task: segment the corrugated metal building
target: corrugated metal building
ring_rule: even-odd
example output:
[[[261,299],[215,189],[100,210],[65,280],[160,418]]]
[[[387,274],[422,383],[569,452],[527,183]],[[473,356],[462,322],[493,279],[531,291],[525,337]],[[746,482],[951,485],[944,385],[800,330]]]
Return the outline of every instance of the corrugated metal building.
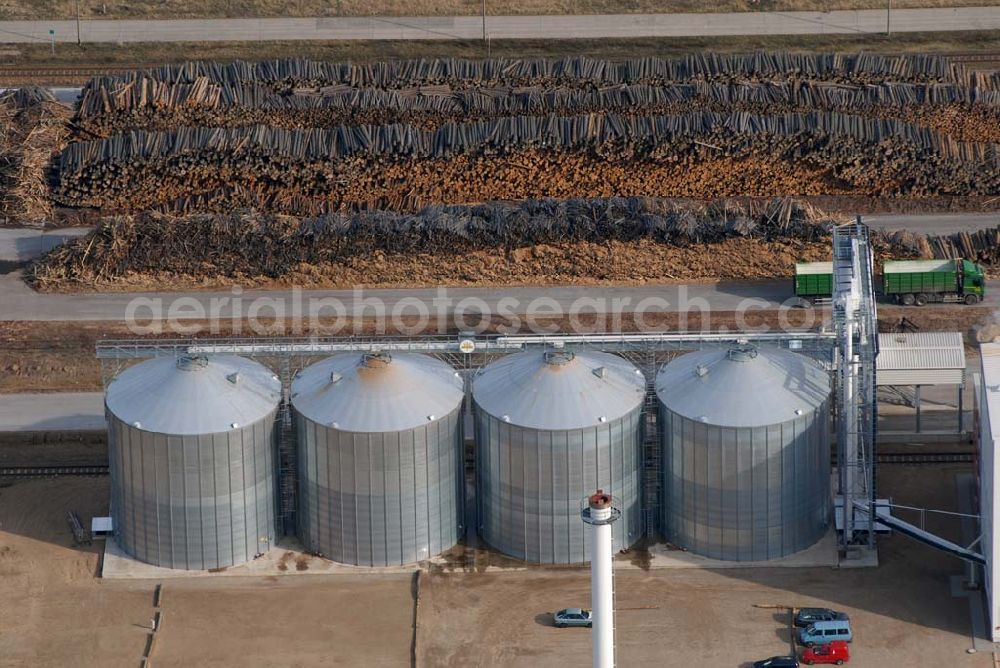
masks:
[[[401,353],[350,353],[330,358],[304,369],[292,382],[291,403],[298,442],[299,499],[298,532],[305,548],[337,562],[370,566],[402,565],[428,559],[456,545],[464,526],[464,485],[461,424],[464,384],[458,373],[446,363],[425,355]]]
[[[879,354],[876,359],[877,363],[876,381],[878,385],[910,386],[925,385],[962,385],[965,381],[966,364],[962,334],[958,332],[913,332],[907,333],[879,333]]]
[[[661,528],[667,540],[700,555],[723,560],[756,561],[786,556],[812,545],[827,532],[830,516],[830,381],[828,373],[808,357],[777,348],[736,347],[730,350],[709,350],[685,354],[664,366],[657,375],[656,392],[660,405],[663,504],[661,510]]]
[[[1000,583],[1000,531],[997,526],[1000,515],[1000,494],[997,489],[1000,484],[1000,413],[1000,343],[984,343],[980,347],[982,357],[979,396],[980,433],[980,528],[983,534],[982,546],[986,559],[985,580],[990,618],[991,637],[994,642],[1000,642],[1000,592],[996,591]]]
[[[253,361],[237,357],[185,357],[149,359],[122,372],[108,385],[105,402],[108,423],[112,513],[116,538],[123,551],[140,560],[159,566],[182,569],[209,569],[238,565],[271,548],[275,538],[276,497],[275,478],[276,415],[281,395],[280,381],[269,369]]]
[[[583,498],[599,488],[613,495],[622,515],[613,526],[615,550],[631,545],[641,536],[640,479],[645,378],[634,365],[616,356],[598,351],[526,351],[504,357],[482,370],[472,383],[477,441],[477,495],[479,515],[479,533],[491,546],[513,557],[539,563],[576,563],[588,560],[585,527],[579,515]]]

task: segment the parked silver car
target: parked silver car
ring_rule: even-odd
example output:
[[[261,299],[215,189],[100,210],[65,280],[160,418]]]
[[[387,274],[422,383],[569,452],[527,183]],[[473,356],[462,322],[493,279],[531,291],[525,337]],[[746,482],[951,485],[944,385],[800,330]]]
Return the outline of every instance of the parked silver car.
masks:
[[[555,627],[562,628],[569,626],[575,626],[592,627],[592,616],[590,610],[575,608],[566,608],[553,613]]]

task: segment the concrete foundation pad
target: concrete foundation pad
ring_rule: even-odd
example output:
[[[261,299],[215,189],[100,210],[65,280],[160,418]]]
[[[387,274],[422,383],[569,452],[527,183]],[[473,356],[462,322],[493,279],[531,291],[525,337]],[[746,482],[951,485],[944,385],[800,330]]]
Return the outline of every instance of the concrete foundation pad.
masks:
[[[346,574],[373,573],[383,574],[410,573],[420,568],[418,564],[395,567],[362,567],[341,564],[304,552],[300,544],[293,539],[281,539],[275,547],[253,561],[236,566],[215,570],[183,570],[155,566],[137,560],[126,554],[112,537],[107,537],[101,575],[105,579],[162,579],[204,577],[225,577],[287,575]]]
[[[507,572],[549,568],[589,569],[589,564],[563,565],[547,565],[531,564],[506,557],[493,551],[457,546],[444,555],[425,562],[393,567],[370,567],[341,564],[304,552],[301,545],[293,538],[282,538],[274,548],[251,562],[218,570],[182,570],[155,566],[141,562],[125,554],[113,538],[107,537],[101,576],[107,579],[164,579],[202,577],[243,577],[301,575],[388,574],[412,573],[417,570],[455,572]],[[740,562],[710,559],[660,543],[651,546],[648,550],[634,549],[615,557],[615,570],[770,568],[810,568],[814,567],[849,568],[877,566],[877,555],[864,550],[861,557],[842,562],[838,560],[837,534],[832,528],[819,542],[807,549],[786,557],[765,561]]]
[[[673,549],[666,544],[661,543],[650,546],[648,564],[636,558],[629,553],[617,556],[615,564],[616,569],[698,569],[769,568],[838,567],[838,552],[836,531],[832,528],[816,544],[804,550],[785,557],[763,561],[732,561],[713,559],[694,554],[680,549]]]

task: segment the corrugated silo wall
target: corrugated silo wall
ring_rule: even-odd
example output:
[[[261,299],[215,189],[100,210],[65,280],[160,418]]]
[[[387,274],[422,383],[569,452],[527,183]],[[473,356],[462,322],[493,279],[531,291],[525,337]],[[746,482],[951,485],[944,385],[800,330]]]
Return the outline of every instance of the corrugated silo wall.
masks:
[[[276,500],[274,452],[276,435],[275,412],[256,422],[227,432],[205,435],[176,436],[144,431],[127,425],[108,413],[109,455],[112,480],[112,511],[115,535],[121,548],[136,559],[159,566],[191,570],[220,568],[242,564],[269,550],[275,541]]]
[[[580,516],[582,499],[599,488],[613,494],[623,516],[612,525],[615,551],[630,546],[638,540],[642,533],[641,500],[641,449],[644,424],[641,406],[618,419],[589,428],[564,431],[535,430],[519,427],[494,417],[475,405],[478,521],[480,536],[493,547],[510,556],[536,563],[580,563],[589,560],[589,547],[585,542],[586,526]]]
[[[788,555],[815,544],[827,531],[830,515],[830,414],[828,400],[821,408],[785,423],[761,427],[733,428],[715,426],[687,419],[660,405],[663,453],[662,507],[661,526],[666,540],[703,556],[722,560],[752,561],[772,559]]]
[[[456,545],[464,527],[464,464],[462,454],[461,405],[448,415],[411,430],[379,433],[360,433],[341,431],[310,421],[297,412],[293,412],[298,440],[299,483],[298,534],[306,549],[337,562],[369,566],[403,565],[432,558]]]

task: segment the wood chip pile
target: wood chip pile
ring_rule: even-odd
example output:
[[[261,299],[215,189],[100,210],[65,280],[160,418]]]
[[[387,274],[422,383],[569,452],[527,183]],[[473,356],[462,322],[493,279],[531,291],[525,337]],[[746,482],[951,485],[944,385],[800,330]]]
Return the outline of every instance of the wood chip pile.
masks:
[[[65,146],[69,136],[68,122],[72,114],[71,110],[57,102],[46,88],[28,87],[8,91],[0,95],[0,223],[7,225],[36,225],[44,223],[51,215],[53,207],[49,184],[51,162]]]

